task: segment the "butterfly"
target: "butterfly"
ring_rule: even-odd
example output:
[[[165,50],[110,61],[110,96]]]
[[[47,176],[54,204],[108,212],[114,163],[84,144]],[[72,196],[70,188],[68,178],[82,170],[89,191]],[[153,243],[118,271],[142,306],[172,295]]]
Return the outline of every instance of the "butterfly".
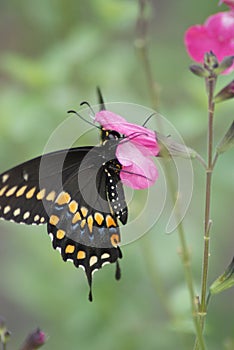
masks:
[[[18,223],[24,223],[30,225],[34,224],[39,225],[44,223],[47,227],[47,231],[52,241],[53,248],[59,251],[64,261],[72,261],[75,266],[84,269],[89,285],[89,300],[92,301],[92,278],[94,271],[98,270],[108,263],[116,263],[116,279],[120,279],[120,269],[118,260],[123,257],[119,246],[120,240],[119,222],[126,225],[128,216],[128,211],[123,188],[120,178],[120,173],[122,166],[116,157],[116,149],[124,136],[113,130],[105,130],[101,125],[101,144],[97,146],[79,147],[52,152],[27,161],[8,170],[0,175],[0,218]],[[102,97],[99,90],[100,103],[104,106]]]

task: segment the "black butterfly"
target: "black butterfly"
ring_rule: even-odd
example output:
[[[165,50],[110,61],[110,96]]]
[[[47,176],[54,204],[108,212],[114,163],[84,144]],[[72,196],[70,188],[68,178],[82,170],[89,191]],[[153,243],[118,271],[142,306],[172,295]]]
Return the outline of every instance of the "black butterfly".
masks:
[[[89,300],[92,301],[92,275],[94,271],[99,269],[106,263],[116,263],[116,279],[120,279],[120,271],[118,260],[122,255],[119,247],[120,235],[118,220],[126,225],[128,213],[123,188],[120,179],[121,165],[116,157],[116,149],[123,137],[115,131],[101,129],[101,146],[79,147],[54,152],[32,159],[9,170],[0,175],[0,217],[6,220],[11,220],[18,223],[33,224],[46,224],[48,233],[52,240],[53,248],[59,250],[64,261],[71,260],[76,267],[84,267],[90,288]]]

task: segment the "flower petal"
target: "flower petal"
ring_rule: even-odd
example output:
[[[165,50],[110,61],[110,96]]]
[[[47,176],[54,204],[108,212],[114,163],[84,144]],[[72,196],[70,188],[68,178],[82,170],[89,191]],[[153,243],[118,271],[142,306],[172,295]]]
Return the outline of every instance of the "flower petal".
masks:
[[[191,27],[186,31],[185,36],[185,45],[189,55],[197,62],[203,62],[204,54],[211,51],[215,54],[220,63],[226,56],[234,56],[234,10],[231,11],[221,12],[211,16],[205,21],[204,25],[196,25]],[[234,63],[230,68],[226,69],[222,74],[226,74],[234,69]]]
[[[119,161],[122,165],[122,169],[120,173],[121,181],[126,185],[132,188],[137,189],[142,189],[147,188],[154,184],[154,183],[158,177],[157,169],[153,161],[148,157],[144,155],[148,152],[146,148],[143,152],[143,146],[139,147],[131,142],[127,142],[119,145],[117,149],[116,155]]]
[[[134,143],[144,146],[150,150],[152,155],[157,156],[159,149],[154,131],[150,130],[146,128],[135,124],[129,123],[122,117],[110,111],[103,110],[95,114],[95,121],[102,125],[105,129],[117,131],[119,133],[128,137]]]

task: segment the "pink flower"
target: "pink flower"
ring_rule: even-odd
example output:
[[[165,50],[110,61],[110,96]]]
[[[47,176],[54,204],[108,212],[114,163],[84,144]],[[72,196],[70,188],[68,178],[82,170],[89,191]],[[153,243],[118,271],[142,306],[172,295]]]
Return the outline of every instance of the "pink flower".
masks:
[[[121,181],[126,185],[135,189],[143,189],[153,185],[158,177],[158,172],[154,163],[151,157],[153,156],[157,156],[159,152],[159,147],[157,143],[155,134],[154,132],[136,124],[129,123],[122,117],[112,112],[105,110],[103,110],[95,114],[95,121],[99,123],[103,127],[108,130],[113,130],[125,136],[124,138],[117,147],[116,156],[122,166],[122,169],[120,173]]]
[[[218,13],[209,17],[203,25],[198,25],[192,26],[186,31],[185,36],[185,45],[187,49],[189,56],[197,62],[203,62],[204,54],[211,51],[215,54],[220,63],[226,56],[234,56],[234,11],[227,11]],[[224,71],[224,74],[226,74],[234,69],[234,64],[231,67]]]

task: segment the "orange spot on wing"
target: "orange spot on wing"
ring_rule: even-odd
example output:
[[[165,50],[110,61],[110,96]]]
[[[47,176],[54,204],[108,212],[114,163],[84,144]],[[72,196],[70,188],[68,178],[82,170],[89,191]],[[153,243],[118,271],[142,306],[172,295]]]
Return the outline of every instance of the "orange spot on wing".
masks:
[[[16,196],[17,197],[19,197],[24,194],[25,191],[27,187],[25,184],[24,186],[23,186],[17,191]]]
[[[106,224],[108,228],[112,226],[116,227],[117,225],[113,217],[109,215],[107,215],[106,218]]]
[[[86,218],[88,211],[89,210],[85,207],[81,207],[81,209],[80,210],[84,218],[85,216]]]
[[[70,195],[66,192],[61,192],[58,197],[57,196],[56,203],[58,203],[60,205],[67,204],[69,203],[71,199]]]
[[[76,201],[75,200],[71,201],[71,203],[69,204],[69,208],[70,212],[74,214],[77,210],[78,209],[78,205]]]
[[[93,227],[93,219],[92,215],[89,215],[87,219],[87,221],[88,227],[90,232],[92,233]]]
[[[75,246],[73,245],[69,245],[71,244],[67,245],[65,249],[65,253],[70,254],[74,253],[75,249]]]
[[[78,251],[77,255],[77,259],[84,259],[86,256],[86,252],[84,251],[80,251],[82,250]]]
[[[51,215],[50,218],[49,222],[51,222],[49,223],[55,226],[56,226],[59,221],[59,217],[55,215]]]
[[[72,223],[72,224],[76,224],[75,223],[81,220],[81,216],[79,212],[78,212],[73,216]]]
[[[8,187],[8,185],[4,186],[0,191],[0,196],[2,196]]]
[[[42,189],[42,190],[38,192],[36,196],[38,200],[42,200],[44,198],[45,194],[45,189]]]
[[[110,238],[112,246],[116,247],[119,243],[120,242],[119,239],[119,235],[117,234],[112,234]]]
[[[104,218],[102,214],[97,212],[94,214],[95,221],[96,221],[98,225],[101,225],[103,222]]]
[[[65,236],[65,231],[60,229],[59,229],[56,234],[57,239],[63,239]]]
[[[28,199],[32,198],[36,190],[36,187],[34,187],[26,193],[26,198]]]
[[[47,195],[46,200],[49,201],[54,201],[56,195],[55,191],[52,191]]]

